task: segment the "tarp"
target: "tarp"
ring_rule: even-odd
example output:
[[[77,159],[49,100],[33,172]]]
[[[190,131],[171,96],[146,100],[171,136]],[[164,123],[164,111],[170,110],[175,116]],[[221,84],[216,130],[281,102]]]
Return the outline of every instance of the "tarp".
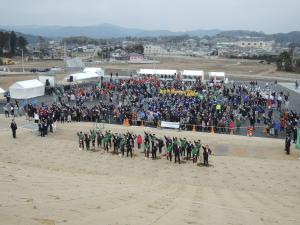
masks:
[[[83,72],[86,73],[95,73],[101,76],[104,76],[104,70],[101,68],[92,67],[88,67],[84,69]]]
[[[9,89],[11,98],[18,99],[27,99],[45,95],[45,87],[43,83],[36,79],[32,79],[34,80],[19,81],[10,86],[10,88]]]
[[[140,69],[139,71],[138,69],[138,74],[141,75],[173,75],[177,74],[177,71],[175,70],[162,70],[146,69]]]
[[[72,77],[74,82],[78,81],[82,81],[92,79],[100,78],[101,76],[99,74],[92,72],[87,72],[85,73],[77,73],[71,74],[66,77],[65,76],[65,80],[70,80],[71,75]]]

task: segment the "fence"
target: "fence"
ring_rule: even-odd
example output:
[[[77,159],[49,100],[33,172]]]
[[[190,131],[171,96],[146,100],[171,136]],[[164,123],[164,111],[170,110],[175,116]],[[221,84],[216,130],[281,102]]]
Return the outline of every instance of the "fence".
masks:
[[[221,134],[238,135],[247,136],[252,137],[250,136],[267,137],[273,136],[278,137],[285,137],[285,133],[284,130],[279,131],[277,136],[273,128],[270,129],[266,126],[254,126],[256,127],[248,126],[236,126],[232,128],[231,128],[227,126],[223,127],[213,126],[206,126],[191,124],[183,124],[179,123],[179,128],[174,128],[173,126],[167,127],[166,128],[170,129],[174,129],[180,131],[187,131],[200,132],[213,133],[211,134],[217,133]],[[122,124],[125,126],[139,126],[143,127],[145,126],[155,128],[162,128],[161,124],[165,122],[166,121],[158,121],[160,120],[155,121],[135,120],[130,120],[132,119],[125,118]],[[169,123],[173,123],[171,122],[166,122]]]

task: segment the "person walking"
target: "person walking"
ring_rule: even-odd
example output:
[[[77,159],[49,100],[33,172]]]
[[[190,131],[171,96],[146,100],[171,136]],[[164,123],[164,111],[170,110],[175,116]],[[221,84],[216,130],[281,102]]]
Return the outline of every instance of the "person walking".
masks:
[[[79,150],[84,150],[84,133],[81,131],[77,133],[77,135],[79,138]]]
[[[16,135],[17,125],[14,119],[12,119],[12,122],[10,126],[12,131],[13,138],[16,138]]]
[[[290,153],[291,139],[290,135],[287,135],[285,141],[285,150],[287,155],[291,154]]]

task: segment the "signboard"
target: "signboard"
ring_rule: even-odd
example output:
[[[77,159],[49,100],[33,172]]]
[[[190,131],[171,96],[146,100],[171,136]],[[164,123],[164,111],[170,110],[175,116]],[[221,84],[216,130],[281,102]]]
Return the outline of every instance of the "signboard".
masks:
[[[300,151],[300,128],[297,128],[297,136],[296,145],[296,149],[299,149]]]
[[[178,122],[173,122],[161,121],[161,127],[168,128],[179,129],[180,125],[180,123]]]

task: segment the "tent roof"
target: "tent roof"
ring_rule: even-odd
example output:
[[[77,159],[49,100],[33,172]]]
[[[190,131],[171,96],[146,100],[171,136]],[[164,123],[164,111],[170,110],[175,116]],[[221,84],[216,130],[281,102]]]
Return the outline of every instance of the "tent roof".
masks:
[[[209,72],[209,76],[218,77],[225,77],[225,72]]]
[[[38,80],[36,79],[31,80],[19,81],[15,83],[10,87],[13,88],[17,88],[15,89],[20,88],[18,89],[34,88],[44,86],[44,84]]]
[[[193,70],[184,70],[182,73],[182,75],[193,76],[204,76],[204,71],[200,70],[201,71]]]
[[[87,67],[82,71],[85,73],[92,72],[96,73],[101,72],[104,70],[102,68],[92,67]]]
[[[79,73],[71,74],[68,76],[66,77],[70,78],[68,77],[73,76],[74,80],[74,81],[79,80],[84,80],[89,79],[96,78],[100,77],[100,75],[96,73],[92,72],[87,72],[83,73]]]
[[[146,69],[140,69],[138,72],[138,74],[149,74],[156,75],[154,74],[169,75],[173,75],[178,72],[175,70],[162,70]]]
[[[0,94],[5,93],[5,90],[0,87]]]

